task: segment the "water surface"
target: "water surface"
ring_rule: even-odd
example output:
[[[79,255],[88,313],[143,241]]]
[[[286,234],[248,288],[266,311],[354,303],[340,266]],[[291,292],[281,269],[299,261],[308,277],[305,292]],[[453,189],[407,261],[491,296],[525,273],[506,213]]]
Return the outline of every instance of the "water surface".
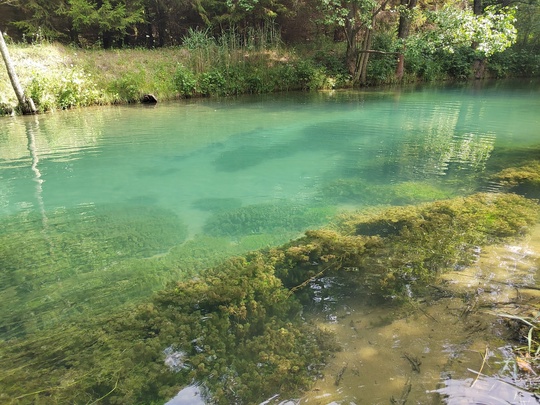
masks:
[[[334,213],[344,209],[362,209],[376,205],[412,204],[484,191],[496,191],[500,187],[488,177],[499,169],[538,157],[540,117],[540,87],[538,82],[506,82],[495,84],[360,91],[343,91],[244,97],[235,99],[186,101],[160,104],[154,107],[136,106],[95,108],[49,114],[45,116],[3,118],[0,123],[0,236],[3,249],[0,258],[0,339],[31,336],[45,328],[56,327],[72,320],[110,312],[144,299],[171,280],[189,277],[227,256],[283,243],[302,234],[305,230],[325,225]],[[377,351],[357,355],[380,358]],[[358,308],[358,314],[368,322],[369,315]],[[403,376],[393,382],[401,390]],[[368,392],[369,403],[375,403],[373,391]]]

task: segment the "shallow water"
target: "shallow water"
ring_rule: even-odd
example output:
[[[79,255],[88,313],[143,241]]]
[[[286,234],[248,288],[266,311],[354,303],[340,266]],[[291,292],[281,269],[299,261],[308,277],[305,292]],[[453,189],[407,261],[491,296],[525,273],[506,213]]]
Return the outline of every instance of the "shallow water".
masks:
[[[220,100],[196,100],[145,106],[111,107],[52,113],[47,116],[3,118],[0,122],[0,339],[34,336],[41,330],[67,324],[70,320],[96,316],[144,299],[169,281],[191,276],[224,257],[286,242],[308,230],[325,224],[340,209],[361,209],[375,205],[411,204],[501,188],[488,177],[499,169],[538,157],[540,117],[540,84],[536,82],[506,82],[494,84],[305,94],[290,94]],[[429,310],[436,322],[418,309],[405,316],[383,307],[375,308],[341,297],[340,310],[320,321],[337,333],[346,348],[328,368],[328,376],[305,398],[320,404],[336,401],[388,403],[390,396],[399,397],[411,374],[411,399],[433,389],[455,352],[473,369],[478,369],[479,353],[483,353],[485,329],[479,329],[479,344],[468,336],[469,324],[460,322],[453,308],[463,308],[460,298],[433,303]],[[422,359],[421,374],[412,374],[405,354]],[[505,264],[504,250],[487,268]],[[452,340],[446,340],[449,324],[456,325]],[[344,370],[337,387],[334,377]],[[473,273],[475,284],[483,278]],[[537,283],[531,274],[528,283]]]
[[[388,404],[392,400],[404,399],[410,404],[537,404],[539,399],[524,390],[540,383],[540,379],[535,375],[526,381],[519,378],[517,367],[507,343],[509,335],[504,323],[504,315],[537,315],[537,304],[540,300],[539,282],[540,272],[540,225],[527,238],[512,244],[489,246],[481,251],[476,262],[471,266],[444,274],[441,283],[433,286],[435,294],[406,308],[372,307],[355,294],[328,300],[321,310],[313,311],[320,326],[334,330],[343,349],[335,355],[324,378],[316,382],[312,389],[297,404]]]

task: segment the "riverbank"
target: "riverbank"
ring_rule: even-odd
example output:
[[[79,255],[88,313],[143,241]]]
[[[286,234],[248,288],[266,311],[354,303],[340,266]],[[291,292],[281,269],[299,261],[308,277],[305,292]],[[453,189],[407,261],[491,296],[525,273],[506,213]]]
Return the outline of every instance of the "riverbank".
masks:
[[[38,107],[39,112],[85,106],[119,104],[140,102],[145,95],[151,94],[161,101],[192,97],[229,96],[244,94],[257,94],[281,91],[322,89],[347,86],[347,74],[337,68],[332,70],[306,57],[300,58],[295,52],[276,45],[267,46],[262,44],[249,47],[237,47],[232,43],[217,42],[200,36],[182,47],[154,49],[119,49],[115,50],[83,49],[48,43],[29,45],[10,45],[10,54],[23,87]],[[6,71],[0,68],[0,115],[12,112],[17,102]]]
[[[304,45],[300,48],[286,47],[278,38],[268,39],[261,35],[251,43],[241,45],[232,34],[213,39],[205,31],[191,31],[181,46],[155,49],[83,49],[58,43],[41,42],[32,44],[8,44],[12,60],[23,87],[35,103],[40,113],[55,110],[100,105],[140,103],[147,94],[161,101],[195,97],[232,96],[244,94],[261,94],[297,90],[303,91],[352,87],[351,78],[346,68],[344,44],[330,42]],[[459,70],[452,64],[457,62],[447,55],[432,55],[428,58],[421,55],[409,56],[404,77],[398,81],[395,76],[395,64],[384,56],[372,55],[366,84],[372,86],[417,82],[441,82],[449,80],[466,80],[472,76],[472,60],[460,60]],[[509,49],[502,54],[492,57],[486,67],[485,78],[528,77],[537,75],[540,70],[540,58],[523,56],[523,51]],[[16,113],[17,100],[5,69],[0,68],[0,116]]]

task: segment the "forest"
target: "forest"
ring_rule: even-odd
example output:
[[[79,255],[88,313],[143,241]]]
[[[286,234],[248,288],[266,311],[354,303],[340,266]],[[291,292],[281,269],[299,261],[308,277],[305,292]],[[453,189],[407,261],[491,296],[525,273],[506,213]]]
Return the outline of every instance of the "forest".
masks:
[[[517,76],[538,75],[540,39],[540,2],[536,0],[476,0],[472,1],[406,0],[92,0],[0,0],[0,29],[14,41],[23,42],[56,41],[82,48],[159,48],[175,46],[196,46],[210,39],[224,41],[232,36],[238,45],[248,46],[259,40],[301,49],[317,49],[313,58],[327,70],[348,75],[346,82],[356,84],[401,80],[405,77],[429,78],[440,71],[453,78]]]

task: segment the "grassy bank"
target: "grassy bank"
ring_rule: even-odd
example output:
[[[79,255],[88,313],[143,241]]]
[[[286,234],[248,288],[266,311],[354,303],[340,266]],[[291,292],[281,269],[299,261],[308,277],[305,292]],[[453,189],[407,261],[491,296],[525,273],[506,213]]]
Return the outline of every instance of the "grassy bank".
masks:
[[[338,68],[332,69],[309,58],[299,58],[293,50],[283,48],[279,43],[269,44],[267,40],[239,46],[233,38],[225,37],[218,40],[209,37],[203,32],[193,31],[182,47],[154,49],[121,49],[115,50],[83,49],[48,43],[30,45],[10,44],[10,52],[22,85],[35,102],[40,112],[84,106],[139,102],[145,94],[154,94],[160,101],[182,98],[204,96],[226,96],[242,94],[256,94],[280,91],[320,89],[346,85],[347,75]],[[0,69],[0,111],[5,113],[18,104],[5,69]]]
[[[161,101],[192,97],[229,96],[244,94],[258,94],[294,90],[310,90],[349,87],[352,81],[345,64],[345,44],[325,41],[302,45],[295,48],[285,46],[277,36],[263,30],[256,32],[251,40],[237,38],[234,32],[228,32],[215,39],[206,31],[192,30],[183,39],[183,46],[154,49],[83,49],[56,43],[38,42],[31,45],[12,43],[8,44],[15,68],[28,95],[32,97],[40,112],[77,107],[139,102],[144,95],[152,94]],[[474,56],[469,52],[424,54],[411,52],[406,57],[405,77],[399,81],[395,78],[395,60],[385,55],[373,55],[369,62],[366,85],[384,85],[418,81],[437,82],[452,80],[469,80],[473,75]],[[523,51],[510,49],[487,60],[486,78],[536,76],[540,70],[540,58]],[[5,69],[0,68],[0,115],[12,113],[18,103]],[[393,49],[389,46],[377,45],[389,52]]]

